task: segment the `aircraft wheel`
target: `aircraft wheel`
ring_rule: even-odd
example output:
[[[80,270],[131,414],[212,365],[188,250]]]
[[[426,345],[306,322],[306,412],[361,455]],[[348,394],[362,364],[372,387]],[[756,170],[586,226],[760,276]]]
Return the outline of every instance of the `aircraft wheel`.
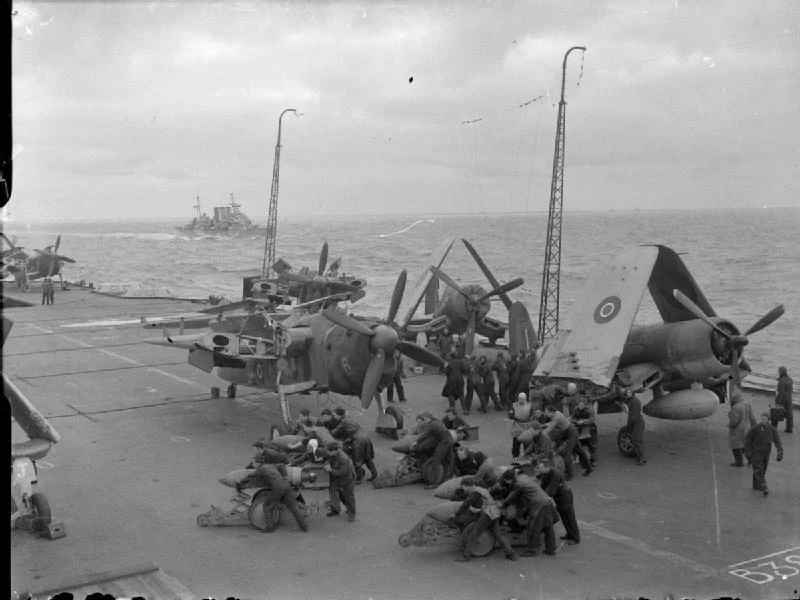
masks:
[[[35,493],[30,496],[32,520],[34,531],[46,528],[51,523],[51,510],[48,502],[45,496],[40,493]]]
[[[385,410],[385,413],[392,416],[396,421],[397,425],[396,426],[397,429],[403,429],[403,414],[402,410],[398,407],[393,405],[388,405]]]
[[[206,515],[199,515],[196,519],[197,525],[201,527],[208,527],[210,524],[210,518]]]
[[[480,557],[488,555],[491,552],[495,545],[495,535],[489,530],[484,530],[477,538],[472,549],[472,555]]]
[[[629,430],[626,425],[620,429],[617,436],[618,449],[623,456],[630,458],[635,456],[632,437]]]
[[[265,530],[274,528],[279,523],[280,517],[280,504],[274,503],[267,505],[265,501],[268,494],[265,489],[255,494],[248,511],[248,515],[250,523],[259,530]]]
[[[289,432],[288,428],[282,421],[275,424],[271,425],[269,431],[269,440],[273,441],[284,435],[287,435]]]
[[[399,536],[399,538],[398,542],[401,547],[405,548],[410,546],[410,537],[407,533]]]

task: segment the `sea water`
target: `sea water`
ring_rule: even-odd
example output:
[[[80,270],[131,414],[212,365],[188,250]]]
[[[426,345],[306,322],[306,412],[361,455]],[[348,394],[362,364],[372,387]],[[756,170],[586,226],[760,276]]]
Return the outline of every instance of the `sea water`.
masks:
[[[743,331],[778,303],[785,305],[786,313],[769,328],[753,335],[744,354],[755,372],[774,374],[779,365],[786,365],[791,373],[800,373],[800,294],[800,210],[791,208],[750,209],[563,213],[560,291],[560,317],[562,324],[593,271],[627,245],[664,244],[679,252],[718,316],[728,318]],[[433,249],[447,238],[468,239],[501,283],[522,276],[525,285],[509,293],[513,300],[522,300],[537,325],[547,224],[547,213],[491,215],[317,216],[279,218],[276,255],[288,261],[296,270],[304,265],[316,271],[323,241],[329,242],[329,262],[342,256],[340,271],[367,280],[367,296],[350,307],[355,314],[385,317],[396,279],[403,268],[408,269],[409,281],[399,315],[405,312],[413,283],[422,272]],[[139,221],[102,221],[29,224],[13,221],[4,224],[4,233],[29,250],[54,244],[57,234],[62,236],[59,252],[77,261],[62,268],[65,280],[101,283],[140,283],[146,287],[167,288],[184,297],[206,297],[213,294],[236,300],[241,298],[242,276],[261,274],[265,239],[233,239],[211,236],[190,239],[175,229],[181,222]],[[457,240],[441,269],[461,284],[479,284],[489,291],[490,285],[461,242]],[[646,292],[636,319],[637,323],[657,322],[660,317]],[[490,314],[502,321],[507,317],[502,303],[495,301]]]

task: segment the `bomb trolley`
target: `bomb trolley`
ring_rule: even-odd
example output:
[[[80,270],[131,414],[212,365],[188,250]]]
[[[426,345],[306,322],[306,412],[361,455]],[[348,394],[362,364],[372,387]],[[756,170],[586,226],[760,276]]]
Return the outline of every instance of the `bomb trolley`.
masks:
[[[197,516],[196,521],[199,527],[251,525],[262,531],[270,530],[280,523],[283,511],[288,509],[281,503],[267,504],[268,491],[261,488],[253,490],[252,495],[246,491],[238,492],[231,500],[234,506],[226,511],[213,505],[210,510]],[[329,509],[329,503],[327,491],[329,484],[328,474],[319,463],[309,463],[302,466],[286,467],[287,475],[290,483],[297,492],[297,502],[307,518],[312,518]],[[254,469],[240,469],[229,473],[220,478],[220,483],[233,488],[251,473]]]

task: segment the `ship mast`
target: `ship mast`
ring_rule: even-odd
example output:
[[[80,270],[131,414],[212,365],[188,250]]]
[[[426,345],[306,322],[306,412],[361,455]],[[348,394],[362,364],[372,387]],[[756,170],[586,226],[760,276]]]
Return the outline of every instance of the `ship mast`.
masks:
[[[201,207],[199,197],[199,193],[196,197],[197,203],[192,207],[195,208],[197,212],[196,217],[199,220],[201,217]]]
[[[296,109],[286,109],[279,115],[279,122],[276,147],[275,148],[273,172],[268,217],[264,256],[262,264],[262,270],[261,277],[263,281],[271,276],[273,265],[275,261],[275,245],[277,233],[277,209],[279,182],[279,169],[281,141],[281,122],[285,113],[290,112],[297,114]]]
[[[586,51],[584,46],[576,46],[569,49],[564,56],[562,67],[562,86],[558,112],[557,130],[555,143],[547,233],[540,302],[538,330],[538,339],[541,344],[555,336],[558,329],[560,284],[561,242],[564,171],[566,116],[565,111],[566,103],[564,93],[566,66],[569,54],[575,50]]]

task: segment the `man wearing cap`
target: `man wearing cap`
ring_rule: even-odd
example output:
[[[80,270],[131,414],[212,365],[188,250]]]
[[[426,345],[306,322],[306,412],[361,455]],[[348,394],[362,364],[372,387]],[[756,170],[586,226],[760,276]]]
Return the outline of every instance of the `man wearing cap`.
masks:
[[[332,441],[327,444],[325,454],[326,462],[324,469],[329,473],[330,481],[329,491],[330,505],[330,510],[326,515],[330,517],[339,515],[341,510],[341,503],[345,508],[348,522],[355,521],[356,511],[355,488],[355,471],[352,461],[342,450],[339,441]]]
[[[297,419],[292,424],[289,429],[289,434],[296,435],[300,434],[301,435],[305,433],[305,429],[314,426],[314,420],[311,418],[309,409],[304,408],[300,412]]]
[[[345,417],[345,411],[343,407],[338,407],[333,411],[339,423],[331,431],[331,435],[342,442],[345,448],[352,449],[349,453],[355,469],[363,475],[363,469],[359,469],[363,464],[371,472],[368,481],[372,481],[378,475],[374,460],[375,453],[372,441],[362,427],[357,422]],[[358,476],[357,481],[362,479]]]
[[[517,474],[512,468],[503,473],[501,478],[504,484],[510,487],[510,492],[500,504],[501,509],[513,504],[523,508],[527,517],[528,546],[522,556],[535,556],[541,534],[544,533],[545,539],[545,554],[556,555],[556,547],[554,525],[555,505],[553,501],[534,480],[523,474]]]
[[[464,402],[464,380],[467,370],[463,359],[459,353],[451,354],[450,359],[443,370],[446,377],[446,381],[442,391],[442,396],[446,397],[451,408],[455,408],[457,400],[461,401],[463,410],[465,414],[470,414]]]
[[[456,512],[456,521],[460,513],[470,513],[479,515],[477,519],[464,530],[462,537],[462,545],[460,555],[454,560],[462,562],[467,562],[471,560],[473,546],[482,532],[487,529],[491,530],[509,560],[516,561],[517,557],[499,525],[501,513],[495,501],[487,489],[477,486],[471,476],[462,477],[461,486],[467,497]]]
[[[504,409],[495,390],[495,380],[493,368],[489,363],[487,357],[484,355],[479,358],[478,365],[478,371],[482,379],[481,389],[482,393],[480,397],[482,402],[481,408],[488,411],[488,404],[490,398],[492,400],[495,410],[500,411]]]
[[[769,422],[770,414],[764,411],[761,415],[761,422],[750,429],[746,434],[745,441],[744,453],[752,463],[753,471],[752,485],[754,490],[762,491],[764,495],[768,495],[768,489],[765,476],[773,443],[777,450],[777,462],[783,461],[783,448],[776,429]]]
[[[792,401],[793,381],[788,374],[786,366],[780,366],[778,372],[778,379],[775,403],[784,408],[786,421],[785,430],[786,433],[793,433],[793,406]],[[778,427],[774,422],[773,427]]]
[[[477,394],[480,404],[478,411],[484,413],[488,412],[485,407],[486,403],[482,385],[483,380],[480,371],[477,359],[470,355],[466,355],[464,364],[466,371],[466,395],[463,402],[464,414],[470,414],[474,394]]]
[[[578,431],[579,440],[578,442],[588,454],[590,461],[590,465],[594,468],[597,463],[597,448],[598,432],[595,421],[595,410],[586,397],[582,395],[578,395],[578,401],[572,412],[571,420]]]
[[[264,488],[268,491],[264,500],[264,506],[269,507],[277,503],[281,503],[287,507],[293,515],[301,531],[308,532],[308,527],[305,517],[298,504],[295,492],[286,477],[286,470],[283,465],[263,464],[236,485],[237,492],[241,492],[243,488],[250,487]],[[273,526],[263,531],[270,532],[275,531]]]
[[[495,374],[498,385],[498,393],[500,401],[503,407],[510,408],[511,400],[509,393],[509,376],[508,363],[503,353],[502,352],[498,352],[495,360],[491,367]]]

